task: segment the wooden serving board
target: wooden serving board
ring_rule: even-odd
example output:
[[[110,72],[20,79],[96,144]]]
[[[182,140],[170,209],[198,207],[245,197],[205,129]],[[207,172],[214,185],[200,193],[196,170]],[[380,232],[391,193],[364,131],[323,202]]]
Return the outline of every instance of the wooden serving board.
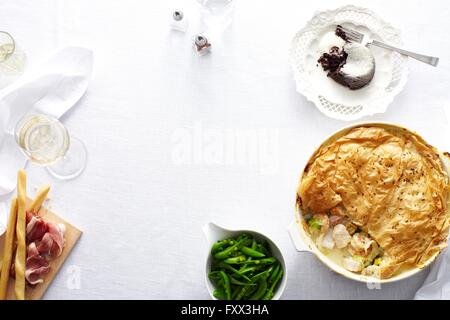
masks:
[[[65,245],[61,255],[58,257],[50,261],[50,272],[43,276],[44,282],[33,287],[27,286],[25,295],[27,300],[40,300],[53,280],[66,259],[79,239],[82,233],[81,231],[52,212],[43,207],[39,210],[39,216],[43,217],[45,222],[62,223],[66,226],[65,236]],[[8,300],[15,300],[14,287],[14,280],[11,276],[8,287],[8,294],[7,296]],[[4,241],[5,236],[3,235],[0,239],[0,257],[3,257]],[[28,198],[27,201],[28,205],[32,200]]]

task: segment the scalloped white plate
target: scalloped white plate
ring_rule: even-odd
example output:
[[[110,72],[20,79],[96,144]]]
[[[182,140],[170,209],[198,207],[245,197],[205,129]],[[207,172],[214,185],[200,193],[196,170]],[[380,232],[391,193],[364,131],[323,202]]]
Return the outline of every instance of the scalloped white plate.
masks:
[[[397,94],[403,89],[407,79],[408,70],[406,57],[391,51],[370,46],[376,62],[376,69],[374,79],[365,87],[358,90],[351,90],[338,84],[333,80],[327,77],[326,73],[317,62],[323,52],[318,46],[323,36],[329,32],[333,32],[338,24],[355,29],[365,34],[365,41],[372,39],[380,40],[393,45],[401,47],[402,43],[399,32],[368,9],[352,6],[345,6],[338,9],[316,13],[303,29],[296,34],[292,41],[290,51],[290,63],[293,68],[297,91],[303,95],[310,101],[314,103],[321,112],[330,117],[342,120],[353,120],[366,116],[384,112]]]

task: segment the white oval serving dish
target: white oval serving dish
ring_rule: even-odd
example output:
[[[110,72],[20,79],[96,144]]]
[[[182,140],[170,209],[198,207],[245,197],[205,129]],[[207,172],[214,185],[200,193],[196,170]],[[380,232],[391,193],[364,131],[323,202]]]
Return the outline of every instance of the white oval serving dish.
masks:
[[[438,254],[428,260],[423,268],[413,268],[387,279],[380,279],[355,273],[347,270],[337,263],[329,258],[322,252],[318,248],[312,239],[311,239],[302,225],[302,213],[296,202],[295,207],[295,220],[288,226],[288,231],[295,247],[300,252],[308,252],[314,254],[321,262],[332,270],[346,278],[365,283],[390,283],[405,279],[414,275],[421,271],[434,262]],[[396,124],[385,122],[362,122],[347,126],[335,132],[328,137],[324,141],[312,154],[308,159],[302,170],[301,177],[307,165],[320,147],[327,144],[332,141],[345,134],[352,129],[361,126],[383,126],[399,128],[408,130],[410,132],[414,132],[406,128]],[[450,161],[449,157],[440,152],[440,157],[444,167],[450,177]]]

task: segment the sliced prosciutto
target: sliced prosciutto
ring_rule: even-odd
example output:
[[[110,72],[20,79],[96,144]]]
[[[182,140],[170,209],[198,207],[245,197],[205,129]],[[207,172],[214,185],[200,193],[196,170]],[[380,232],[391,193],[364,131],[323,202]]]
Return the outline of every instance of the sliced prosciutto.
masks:
[[[49,272],[50,268],[49,263],[44,257],[40,255],[35,243],[33,242],[28,245],[27,252],[26,268],[25,273],[25,277],[27,281],[30,285],[35,285],[43,282],[42,276]]]
[[[63,249],[65,244],[64,236],[65,230],[65,225],[46,222],[40,217],[27,211],[27,217],[26,238],[28,246],[27,249],[27,255],[25,275],[27,282],[31,285],[35,285],[43,282],[42,276],[50,271],[49,261],[61,255]]]
[[[39,217],[27,213],[27,225],[26,230],[27,234],[26,237],[27,243],[29,243],[41,240],[43,237],[47,232],[49,227],[48,224]],[[30,219],[28,221],[28,219],[29,214],[30,215]]]
[[[54,258],[59,256],[62,252],[65,243],[64,238],[65,226],[62,224],[58,224],[48,223],[48,232],[44,234],[37,248],[40,254],[47,257]]]

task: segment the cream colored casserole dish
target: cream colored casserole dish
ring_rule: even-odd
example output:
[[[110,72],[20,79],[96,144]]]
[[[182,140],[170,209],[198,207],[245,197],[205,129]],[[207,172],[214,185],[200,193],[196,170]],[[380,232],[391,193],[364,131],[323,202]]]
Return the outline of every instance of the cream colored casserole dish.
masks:
[[[330,136],[312,155],[304,168],[297,191],[296,212],[296,222],[290,228],[291,236],[298,250],[312,252],[327,266],[345,277],[364,282],[391,282],[406,278],[418,272],[433,262],[442,249],[447,246],[450,218],[449,157],[425,142],[418,134],[397,125],[386,123],[362,123],[342,129]]]

